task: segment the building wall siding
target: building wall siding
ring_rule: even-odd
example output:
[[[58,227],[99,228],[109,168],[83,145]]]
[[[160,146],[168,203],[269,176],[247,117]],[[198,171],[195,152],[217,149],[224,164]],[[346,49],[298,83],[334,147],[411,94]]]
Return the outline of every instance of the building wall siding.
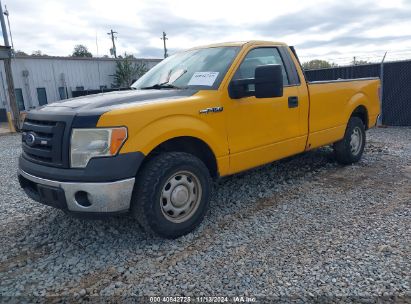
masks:
[[[12,60],[12,70],[15,89],[16,87],[22,89],[25,107],[27,109],[38,106],[37,88],[45,88],[47,96],[48,103],[58,102],[61,101],[59,91],[59,87],[67,87],[68,98],[72,97],[72,91],[76,91],[76,87],[84,87],[85,90],[93,90],[100,89],[100,86],[105,86],[110,89],[115,78],[113,78],[116,68],[116,60],[109,58],[89,59],[53,58],[17,57]],[[6,98],[8,100],[7,88],[5,80],[4,64],[1,60],[0,65],[0,81],[0,108],[7,108]],[[135,59],[137,63],[143,62],[149,69],[162,60],[158,59]]]

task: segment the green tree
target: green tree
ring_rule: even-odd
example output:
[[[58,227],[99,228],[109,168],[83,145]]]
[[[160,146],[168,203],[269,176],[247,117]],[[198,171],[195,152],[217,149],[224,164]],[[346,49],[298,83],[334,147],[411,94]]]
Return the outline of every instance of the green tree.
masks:
[[[93,57],[91,53],[92,52],[89,52],[87,47],[79,44],[75,46],[72,55],[72,57]]]
[[[355,60],[354,62],[354,60],[350,63],[353,65],[359,65],[370,64],[370,62],[363,60]]]
[[[337,66],[337,64],[328,62],[329,61],[316,59],[303,63],[302,65],[303,69],[308,70],[312,69],[316,69],[329,68]]]
[[[47,56],[49,55],[42,53],[42,51],[40,50],[36,50],[38,51],[33,51],[31,55],[34,56],[42,57]]]
[[[121,88],[128,87],[137,79],[147,72],[148,70],[146,66],[143,62],[135,62],[134,56],[125,54],[121,60],[116,61],[116,71],[114,75],[114,80],[113,87]]]
[[[30,56],[28,54],[21,50],[16,50],[15,53],[16,56]]]

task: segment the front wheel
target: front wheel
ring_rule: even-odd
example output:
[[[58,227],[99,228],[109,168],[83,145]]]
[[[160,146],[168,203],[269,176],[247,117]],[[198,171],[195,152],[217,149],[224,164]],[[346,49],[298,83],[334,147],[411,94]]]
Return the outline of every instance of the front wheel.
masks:
[[[344,137],[342,140],[334,144],[334,150],[336,158],[338,162],[345,165],[354,163],[359,161],[361,158],[364,150],[366,138],[365,127],[361,119],[357,117],[351,117],[347,125]]]
[[[200,224],[204,217],[209,205],[211,181],[209,171],[202,161],[190,154],[179,152],[169,152],[155,156],[146,163],[137,177],[132,200],[132,212],[134,216],[139,222],[146,232],[153,233],[166,238],[175,238],[187,234]]]

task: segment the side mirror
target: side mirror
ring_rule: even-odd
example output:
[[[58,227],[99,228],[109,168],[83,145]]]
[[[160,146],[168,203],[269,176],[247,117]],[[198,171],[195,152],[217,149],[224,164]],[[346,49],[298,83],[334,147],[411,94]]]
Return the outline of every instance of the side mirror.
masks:
[[[241,79],[232,81],[229,86],[229,94],[232,99],[237,99],[250,96],[254,96],[257,98],[270,98],[279,97],[283,96],[283,82],[282,69],[281,65],[269,64],[271,65],[263,65],[256,67],[255,72],[255,78]],[[255,91],[248,91],[249,84],[254,85]]]
[[[281,65],[275,65],[274,64],[270,65],[258,66],[255,71],[255,98],[264,98],[283,97],[283,80],[282,69]]]

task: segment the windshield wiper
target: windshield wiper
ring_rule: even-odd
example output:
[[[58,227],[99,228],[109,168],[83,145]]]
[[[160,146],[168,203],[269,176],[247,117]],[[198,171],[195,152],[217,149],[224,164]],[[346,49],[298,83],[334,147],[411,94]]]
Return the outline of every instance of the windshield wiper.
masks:
[[[154,89],[181,89],[183,88],[167,83],[159,83],[161,84],[157,84],[150,86],[140,88],[141,90]]]

